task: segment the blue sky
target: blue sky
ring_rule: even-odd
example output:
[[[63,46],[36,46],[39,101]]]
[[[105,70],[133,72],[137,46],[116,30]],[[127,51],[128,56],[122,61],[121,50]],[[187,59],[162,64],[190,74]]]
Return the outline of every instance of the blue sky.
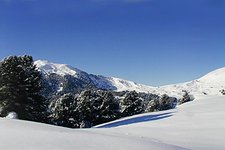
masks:
[[[50,61],[61,63],[66,63],[90,73],[108,76],[114,76],[146,84],[155,86],[168,84],[191,80],[199,77],[217,68],[225,67],[225,0],[0,0],[0,59],[9,55],[20,55],[27,54],[31,55],[36,59],[46,59]]]

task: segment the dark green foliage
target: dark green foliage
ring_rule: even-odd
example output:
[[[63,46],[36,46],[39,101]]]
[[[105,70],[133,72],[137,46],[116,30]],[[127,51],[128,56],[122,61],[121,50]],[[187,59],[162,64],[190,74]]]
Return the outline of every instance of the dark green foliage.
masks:
[[[15,112],[18,114],[18,118],[21,119],[39,121],[44,118],[44,112],[43,112],[45,108],[44,103],[44,98],[40,95],[41,85],[41,74],[33,63],[33,58],[30,56],[24,55],[26,56],[11,56],[3,60],[0,64],[0,105],[1,109],[0,116],[6,116],[10,112]]]
[[[220,93],[223,95],[225,95],[225,90],[223,89],[219,91],[221,92]]]
[[[192,96],[190,95],[189,94],[186,90],[183,90],[183,95],[181,99],[179,100],[179,104],[182,104],[193,100]]]
[[[161,111],[162,110],[166,110],[171,109],[175,107],[177,102],[177,99],[173,97],[170,97],[166,94],[164,94],[160,97],[159,102],[159,110]]]
[[[80,120],[82,120],[82,127],[88,127],[102,123],[103,123],[117,119],[119,115],[119,104],[115,99],[111,92],[107,91],[99,90],[86,90],[82,92],[81,93],[77,98],[77,102],[78,106],[77,109],[80,116]]]
[[[146,112],[150,112],[170,109],[175,107],[177,99],[169,96],[165,94],[160,97],[156,95],[152,94],[138,93],[134,91],[128,92],[119,92],[119,93],[102,90],[90,89],[92,90],[85,90],[78,94],[65,94],[61,96],[55,97],[51,105],[52,114],[50,116],[52,123],[57,125],[69,127],[74,128],[80,127],[81,128],[87,128],[103,123],[111,121],[117,119],[121,117],[129,116]],[[118,95],[122,96],[122,98],[116,99],[114,95]],[[119,104],[119,99],[121,100]]]
[[[52,100],[50,107],[52,113],[51,114],[49,118],[50,118],[51,122],[52,123],[57,125],[62,126],[73,128],[78,128],[79,126],[79,122],[78,113],[76,112],[77,104],[73,94],[67,93],[69,94],[65,94],[59,97],[55,98],[55,100]]]
[[[46,75],[46,74],[44,75],[42,81],[43,87],[41,92],[43,96],[44,95],[47,99],[51,99],[53,96],[57,95],[58,91],[58,87],[59,89],[58,85],[60,85],[60,81],[63,80],[63,77],[54,73],[49,74],[51,75]]]
[[[127,93],[126,93],[125,97],[122,99],[121,103],[122,111],[122,115],[125,116],[129,116],[142,113],[143,112],[144,112],[143,106],[143,102],[141,98],[139,96],[138,98],[138,93],[136,91],[132,91]]]
[[[74,128],[80,127],[81,128],[87,128],[99,124],[114,120],[118,118],[120,114],[119,109],[119,104],[110,91],[98,90],[85,90],[78,94],[74,95],[70,93],[57,97],[55,97],[50,106],[51,112],[52,112],[50,116],[51,122],[53,124]]]
[[[159,111],[160,106],[159,101],[159,99],[154,99],[150,101],[149,100],[149,104],[148,102],[146,109],[145,110],[145,112],[150,112]]]
[[[170,97],[166,94],[163,94],[163,95],[159,97],[160,96],[155,95],[157,96],[152,95],[154,96],[151,96],[151,100],[148,103],[145,109],[145,112],[150,112],[159,111],[171,109],[175,108],[177,103],[177,99],[174,97]]]

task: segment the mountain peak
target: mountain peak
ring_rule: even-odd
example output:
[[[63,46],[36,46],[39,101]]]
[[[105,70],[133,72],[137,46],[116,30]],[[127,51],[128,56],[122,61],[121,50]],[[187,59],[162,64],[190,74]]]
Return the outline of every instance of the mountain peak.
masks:
[[[63,64],[53,63],[46,60],[38,60],[33,63],[43,72],[43,73],[48,74],[54,73],[62,76],[68,75],[75,76],[78,74],[76,73],[82,72],[80,70],[72,67],[66,64]]]

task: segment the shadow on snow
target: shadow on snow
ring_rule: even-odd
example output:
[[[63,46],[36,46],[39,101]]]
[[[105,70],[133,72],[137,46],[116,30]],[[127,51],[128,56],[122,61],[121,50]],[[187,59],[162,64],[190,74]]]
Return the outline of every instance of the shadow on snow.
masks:
[[[125,125],[138,123],[151,121],[158,120],[166,118],[173,116],[171,112],[169,113],[165,113],[154,115],[148,114],[150,115],[141,116],[133,118],[123,120],[107,124],[100,126],[95,127],[97,128],[109,128],[121,126]]]

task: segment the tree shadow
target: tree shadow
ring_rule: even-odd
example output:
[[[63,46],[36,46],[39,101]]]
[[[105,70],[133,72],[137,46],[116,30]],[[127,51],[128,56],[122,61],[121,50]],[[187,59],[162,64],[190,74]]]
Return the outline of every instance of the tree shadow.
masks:
[[[161,114],[151,115],[152,114],[137,117],[123,120],[114,122],[100,126],[95,127],[97,128],[109,128],[122,126],[132,124],[138,123],[151,121],[158,120],[166,118],[173,116],[171,112],[167,113],[163,113]]]

